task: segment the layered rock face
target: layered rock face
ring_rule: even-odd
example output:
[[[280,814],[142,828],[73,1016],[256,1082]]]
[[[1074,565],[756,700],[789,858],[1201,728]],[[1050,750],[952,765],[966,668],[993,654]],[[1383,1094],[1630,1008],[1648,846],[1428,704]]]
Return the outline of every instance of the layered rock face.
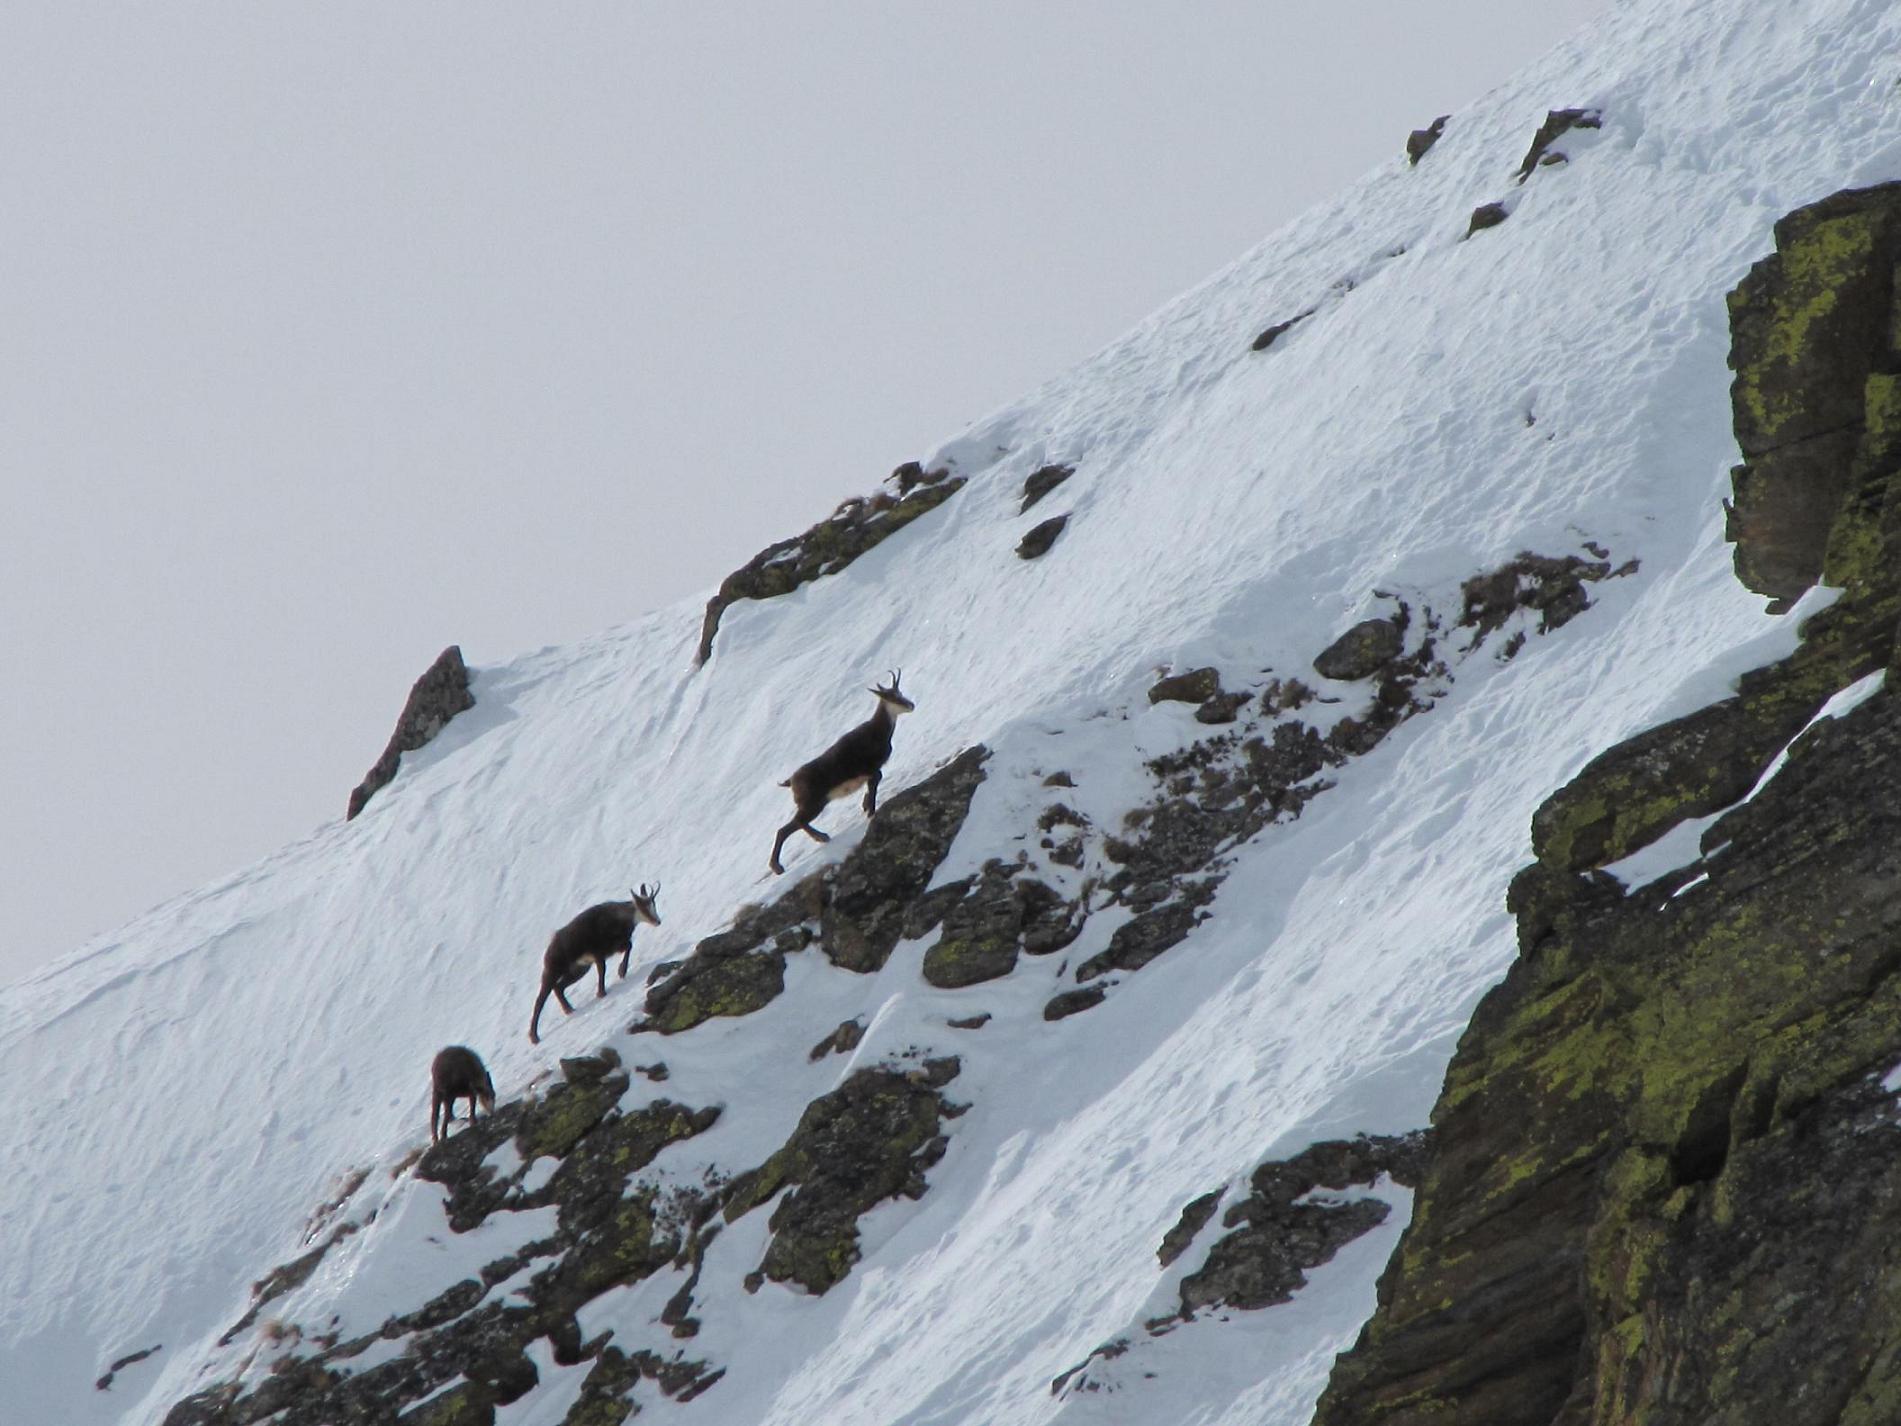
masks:
[[[1742,678],[1735,696],[1610,749],[1540,808],[1533,823],[1535,862],[1513,884],[1521,956],[1476,1014],[1448,1071],[1412,1222],[1379,1287],[1379,1308],[1354,1349],[1341,1357],[1315,1418],[1320,1423],[1868,1423],[1901,1421],[1901,1113],[1891,1072],[1901,1060],[1901,698],[1868,677],[1894,667],[1901,598],[1901,354],[1894,274],[1901,257],[1901,184],[1834,195],[1777,225],[1778,248],[1731,295],[1737,431],[1744,452],[1730,524],[1740,579],[1784,601],[1821,579],[1844,593],[1806,625],[1794,656]],[[1631,887],[1602,868],[1698,817],[1708,819],[1677,869]],[[1750,796],[1783,749],[1787,760]]]

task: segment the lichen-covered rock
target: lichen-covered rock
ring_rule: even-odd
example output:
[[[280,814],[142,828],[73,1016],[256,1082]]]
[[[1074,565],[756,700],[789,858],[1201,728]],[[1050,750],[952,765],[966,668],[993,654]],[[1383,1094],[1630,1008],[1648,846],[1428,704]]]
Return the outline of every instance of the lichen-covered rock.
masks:
[[[942,988],[957,988],[999,978],[1014,969],[1019,952],[1046,955],[1071,943],[1080,932],[1086,914],[1080,903],[1067,901],[1040,879],[1020,874],[1020,867],[992,859],[973,883],[966,883],[962,896],[943,911],[941,936],[925,953],[922,969],[925,980]]]
[[[959,1060],[949,1057],[929,1060],[914,1071],[888,1066],[856,1071],[839,1088],[809,1104],[790,1140],[759,1167],[732,1179],[723,1212],[731,1222],[790,1187],[769,1222],[773,1234],[759,1269],[764,1278],[797,1283],[808,1292],[821,1295],[844,1277],[859,1258],[857,1219],[878,1203],[899,1196],[918,1198],[925,1190],[924,1172],[942,1156],[946,1144],[938,1125],[948,1109],[939,1091],[959,1074]]]
[[[1159,1265],[1166,1268],[1184,1253],[1214,1213],[1222,1196],[1221,1190],[1217,1189],[1201,1195],[1184,1206],[1177,1222],[1165,1235],[1157,1252]]]
[[[881,968],[901,938],[921,932],[906,929],[912,902],[923,895],[966,817],[977,786],[983,781],[988,750],[978,744],[925,779],[881,804],[860,845],[835,870],[825,888],[826,902],[819,921],[821,948],[834,965],[868,973]]]
[[[454,1423],[493,1420],[494,1409],[525,1396],[540,1380],[527,1346],[544,1337],[557,1364],[574,1365],[605,1352],[605,1339],[583,1342],[575,1312],[601,1293],[656,1272],[680,1254],[692,1215],[708,1207],[662,1205],[652,1187],[627,1184],[669,1144],[702,1133],[720,1117],[718,1108],[693,1109],[662,1100],[625,1113],[617,1104],[629,1083],[604,1054],[576,1059],[580,1074],[554,1086],[541,1101],[513,1101],[424,1153],[416,1173],[447,1188],[450,1231],[468,1231],[493,1214],[555,1206],[557,1231],[386,1321],[375,1335],[323,1346],[314,1355],[281,1357],[268,1377],[247,1394],[237,1382],[217,1384],[177,1404],[167,1418],[168,1426],[242,1426],[268,1418],[277,1426],[386,1426],[389,1422]],[[623,1397],[633,1378],[616,1373],[612,1360],[582,1391],[588,1413],[568,1420],[618,1422],[633,1410]],[[709,1368],[636,1352],[634,1361],[652,1360],[663,1386],[690,1365],[697,1381],[708,1378]],[[521,1165],[504,1180],[486,1160],[511,1137],[516,1140]],[[402,1341],[401,1352],[364,1370],[351,1365],[373,1344]],[[548,1154],[561,1162],[532,1192],[522,1186],[535,1158]],[[497,1301],[492,1290],[538,1263],[527,1285]]]
[[[1398,657],[1403,648],[1404,630],[1393,618],[1372,618],[1356,623],[1312,660],[1313,669],[1324,677],[1341,681],[1354,681],[1369,677]]]
[[[1634,562],[1613,571],[1607,559],[1588,560],[1575,556],[1548,557],[1525,551],[1497,568],[1465,580],[1461,585],[1462,605],[1458,626],[1476,631],[1469,647],[1476,648],[1521,608],[1538,611],[1540,633],[1547,633],[1564,625],[1591,605],[1585,584],[1636,571]]]
[[[1535,815],[1536,864],[1512,883],[1521,954],[1503,983],[1482,1001],[1456,1052],[1434,1115],[1435,1146],[1405,1235],[1380,1285],[1378,1311],[1337,1367],[1315,1418],[1319,1426],[1471,1423],[1830,1426],[1901,1419],[1901,1198],[1891,1166],[1901,1147],[1901,1119],[1883,1077],[1901,1055],[1901,698],[1889,689],[1801,734],[1774,778],[1706,829],[1700,861],[1630,890],[1591,868],[1753,788],[1766,761],[1843,685],[1896,663],[1896,610],[1901,607],[1901,468],[1875,420],[1827,454],[1828,424],[1884,400],[1859,350],[1870,292],[1889,293],[1891,276],[1867,271],[1894,197],[1859,192],[1811,205],[1778,227],[1779,271],[1759,265],[1734,298],[1737,433],[1751,464],[1789,439],[1823,464],[1739,521],[1738,575],[1749,581],[1768,571],[1786,597],[1827,560],[1844,593],[1803,627],[1795,655],[1741,679],[1735,696],[1607,751]],[[1873,353],[1880,372],[1901,357],[1884,334]]]
[[[1094,1007],[1106,999],[1107,987],[1098,983],[1058,993],[1047,1002],[1041,1016],[1046,1021],[1055,1022]]]
[[[1727,534],[1735,543],[1736,576],[1747,588],[1790,602],[1822,576],[1831,533],[1845,497],[1858,482],[1855,467],[1865,439],[1884,447],[1892,439],[1891,320],[1895,265],[1901,258],[1901,183],[1837,193],[1791,213],[1775,225],[1776,252],[1757,263],[1729,297],[1733,412],[1744,463],[1735,468]]]
[[[458,645],[447,647],[413,685],[393,733],[381,756],[350,795],[345,820],[354,819],[364,808],[372,796],[395,777],[402,753],[414,751],[428,744],[456,714],[474,706],[469,674]]]
[[[724,580],[706,607],[695,663],[703,665],[709,657],[724,610],[739,599],[770,599],[840,570],[955,494],[965,483],[965,477],[951,477],[947,470],[926,471],[912,462],[893,471],[899,494],[847,500],[829,517],[798,536],[774,543]]]
[[[1306,1271],[1329,1261],[1341,1247],[1384,1221],[1391,1209],[1378,1198],[1314,1199],[1315,1189],[1343,1190],[1355,1185],[1371,1185],[1384,1175],[1407,1187],[1417,1182],[1426,1150],[1424,1131],[1404,1136],[1366,1136],[1317,1144],[1288,1160],[1263,1162],[1251,1176],[1252,1192],[1229,1209],[1222,1222],[1230,1231],[1213,1244],[1203,1265],[1180,1284],[1180,1318],[1186,1319],[1202,1308],[1222,1305],[1253,1311],[1290,1300],[1306,1280]],[[1195,1202],[1213,1210],[1212,1195]]]

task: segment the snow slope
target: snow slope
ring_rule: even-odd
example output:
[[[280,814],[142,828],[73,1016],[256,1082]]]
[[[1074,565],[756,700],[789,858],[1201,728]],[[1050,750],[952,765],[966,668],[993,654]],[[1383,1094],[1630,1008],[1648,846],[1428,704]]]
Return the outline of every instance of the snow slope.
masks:
[[[1241,850],[1204,926],[1086,1015],[1044,1024],[1056,957],[966,991],[930,988],[906,945],[872,978],[794,956],[786,994],[761,1013],[666,1040],[615,1041],[629,1059],[666,1058],[668,1098],[728,1106],[715,1129],[662,1155],[660,1173],[749,1168],[782,1142],[802,1106],[855,1068],[914,1046],[964,1057],[950,1097],[970,1103],[922,1201],[883,1205],[866,1220],[866,1259],[824,1298],[738,1288],[763,1246],[764,1212],[740,1220],[708,1254],[695,1352],[730,1371],[690,1406],[639,1396],[656,1420],[910,1422],[1304,1422],[1334,1354],[1357,1330],[1404,1211],[1325,1267],[1293,1305],[1142,1335],[1198,1252],[1158,1276],[1153,1251],[1186,1200],[1318,1138],[1423,1124],[1454,1038],[1515,950],[1503,900],[1536,803],[1604,745],[1711,697],[1794,638],[1730,577],[1719,508],[1731,462],[1723,294],[1768,247],[1775,217],[1834,189],[1901,176],[1901,13],[1879,0],[1636,0],[1453,119],[1417,170],[1395,159],[1045,388],[937,451],[971,482],[954,499],[829,580],[727,611],[710,665],[691,670],[699,602],[477,673],[475,707],[404,768],[368,810],[92,943],[1,997],[0,1371],[8,1423],[145,1422],[259,1345],[212,1346],[346,1170],[372,1170],[355,1203],[387,1200],[375,1229],[345,1243],[284,1313],[399,1311],[494,1252],[441,1241],[434,1186],[386,1173],[424,1138],[429,1055],[452,1040],[481,1049],[504,1096],[625,1028],[638,1006],[633,978],[527,1045],[524,1026],[547,933],[584,905],[658,878],[666,926],[636,939],[636,968],[682,951],[757,898],[788,770],[870,709],[863,684],[898,664],[919,710],[900,725],[887,796],[977,740],[996,754],[942,878],[974,868],[1026,830],[1046,771],[1071,771],[1076,805],[1105,827],[1148,792],[1140,761],[1203,733],[1185,705],[1147,705],[1155,670],[1217,664],[1232,688],[1296,673],[1349,622],[1385,608],[1375,589],[1455,612],[1459,581],[1524,549],[1563,555],[1594,539],[1641,572],[1594,587],[1596,607],[1511,660],[1466,659],[1442,703],[1341,773],[1339,787]],[[1564,136],[1569,163],[1511,179],[1547,107],[1600,106],[1603,128]],[[663,1276],[595,1303],[583,1326],[639,1336],[677,1282]],[[512,1426],[559,1421],[583,1371],[543,1362],[543,1387],[500,1414]],[[1133,1328],[1137,1347],[1096,1374],[1105,1390],[1052,1395],[1051,1378]],[[832,845],[788,844],[794,874],[849,851],[863,818],[838,805]],[[1028,520],[1015,514],[1023,477],[1054,459],[1077,470]],[[808,1063],[806,1048],[855,1013],[870,1027],[854,1055]],[[1073,515],[1053,552],[1027,564],[1011,552],[1028,523]],[[1462,240],[1475,205],[1507,203],[1505,224]],[[1253,335],[1312,306],[1318,311],[1257,355]],[[164,1349],[93,1390],[110,1361],[158,1342]],[[1071,959],[1099,951],[1114,918],[1098,920]],[[944,1023],[984,1009],[996,1018],[975,1034]]]

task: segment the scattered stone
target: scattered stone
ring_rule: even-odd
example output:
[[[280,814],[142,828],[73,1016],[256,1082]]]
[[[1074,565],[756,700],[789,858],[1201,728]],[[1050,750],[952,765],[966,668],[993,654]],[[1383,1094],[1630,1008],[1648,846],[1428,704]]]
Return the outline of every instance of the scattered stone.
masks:
[[[350,796],[345,820],[355,819],[372,797],[395,777],[402,753],[416,751],[431,741],[458,714],[474,706],[469,674],[458,645],[446,648],[414,684],[391,737],[381,756]]]
[[[1391,618],[1371,618],[1356,624],[1338,638],[1313,660],[1313,668],[1324,677],[1338,681],[1352,681],[1367,678],[1393,661],[1403,650],[1404,626]]]
[[[650,1065],[636,1066],[636,1072],[654,1082],[663,1082],[669,1079],[670,1073],[668,1066],[662,1061],[657,1061]]]
[[[960,1019],[951,1019],[946,1022],[952,1028],[971,1030],[980,1029],[993,1018],[991,1012],[982,1012],[974,1016]]]
[[[1051,464],[1041,467],[1027,478],[1023,488],[1019,514],[1025,513],[1051,491],[1068,479],[1074,474],[1074,467],[1062,464]]]
[[[1059,993],[1046,1004],[1043,1011],[1043,1019],[1053,1022],[1081,1012],[1100,1004],[1107,994],[1107,986],[1098,984]]]
[[[1481,205],[1473,211],[1466,234],[1468,238],[1476,232],[1494,227],[1504,222],[1509,215],[1509,211],[1503,203],[1494,202]]]
[[[1076,785],[1071,774],[1064,769],[1050,774],[1043,779],[1042,786],[1052,788],[1072,788]]]
[[[1129,1341],[1125,1338],[1119,1338],[1091,1351],[1082,1362],[1060,1374],[1052,1380],[1050,1388],[1052,1396],[1061,1396],[1073,1378],[1076,1382],[1076,1389],[1082,1391],[1094,1391],[1098,1387],[1083,1374],[1093,1362],[1112,1360],[1125,1354],[1129,1348]]]
[[[1198,722],[1210,725],[1223,725],[1235,722],[1240,709],[1250,701],[1250,694],[1222,692],[1212,697],[1198,707],[1195,715]]]
[[[1536,132],[1533,140],[1515,176],[1521,184],[1541,161],[1548,161],[1552,156],[1548,154],[1549,145],[1563,134],[1573,129],[1597,129],[1601,127],[1602,111],[1595,109],[1565,109],[1549,111]],[[1563,155],[1555,155],[1557,161],[1563,162]]]
[[[854,1049],[861,1043],[865,1027],[859,1019],[850,1019],[843,1022],[809,1051],[808,1059],[815,1062],[832,1053],[845,1053]]]
[[[1257,353],[1266,350],[1279,338],[1295,326],[1313,316],[1317,309],[1309,308],[1284,321],[1271,325],[1260,333],[1251,344],[1250,350]]]
[[[1409,166],[1415,166],[1436,143],[1443,133],[1450,115],[1440,115],[1425,128],[1412,131],[1406,143],[1406,150]]]
[[[1049,550],[1063,532],[1070,517],[1066,514],[1042,521],[1025,534],[1016,548],[1017,557],[1026,560],[1039,558]]]
[[[1211,666],[1161,678],[1149,689],[1148,698],[1151,705],[1166,701],[1203,704],[1221,693],[1218,670]]]

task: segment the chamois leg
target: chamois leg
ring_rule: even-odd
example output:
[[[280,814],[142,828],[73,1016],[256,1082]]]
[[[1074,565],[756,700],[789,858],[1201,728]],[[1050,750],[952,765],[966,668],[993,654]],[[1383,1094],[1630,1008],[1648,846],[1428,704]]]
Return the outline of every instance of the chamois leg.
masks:
[[[602,956],[595,959],[594,964],[597,971],[598,987],[597,998],[604,998],[607,992],[606,971],[607,957]]]
[[[547,1000],[555,988],[552,982],[543,982],[533,1010],[529,1034],[530,1044],[539,1044],[538,1021]]]
[[[432,1144],[440,1141],[441,1134],[438,1126],[442,1107],[440,1094],[433,1094],[430,1116],[431,1138]]]
[[[876,813],[877,793],[882,775],[881,771],[875,770],[867,776],[863,804],[863,809],[868,819]]]
[[[625,979],[628,973],[631,954],[631,938],[628,947],[623,953],[618,970],[618,979]]]
[[[565,994],[565,987],[557,984],[554,990],[554,994],[564,1014],[573,1015],[573,1008]]]

